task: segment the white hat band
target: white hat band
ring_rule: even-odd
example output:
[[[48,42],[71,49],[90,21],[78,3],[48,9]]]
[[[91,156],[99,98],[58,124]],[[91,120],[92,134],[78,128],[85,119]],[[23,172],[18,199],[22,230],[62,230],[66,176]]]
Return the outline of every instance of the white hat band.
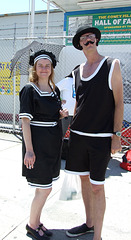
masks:
[[[34,59],[34,65],[38,60],[43,59],[48,59],[52,64],[52,60],[48,55],[44,54],[42,54],[38,56]]]

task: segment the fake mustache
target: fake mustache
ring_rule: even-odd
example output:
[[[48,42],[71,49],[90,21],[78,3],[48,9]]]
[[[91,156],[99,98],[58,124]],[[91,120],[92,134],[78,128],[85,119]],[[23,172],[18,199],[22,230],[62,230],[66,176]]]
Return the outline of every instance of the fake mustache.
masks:
[[[92,41],[86,41],[88,42],[83,45],[88,46],[90,44],[94,44],[94,42]]]

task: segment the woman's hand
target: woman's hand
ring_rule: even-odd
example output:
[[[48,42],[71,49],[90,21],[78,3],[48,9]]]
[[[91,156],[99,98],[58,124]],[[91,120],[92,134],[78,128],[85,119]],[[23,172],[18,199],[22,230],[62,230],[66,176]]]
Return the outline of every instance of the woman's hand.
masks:
[[[28,118],[22,118],[22,124],[23,134],[26,150],[26,152],[24,158],[24,163],[28,169],[30,169],[34,167],[35,157],[35,155],[33,149],[32,141],[31,136],[30,121]]]
[[[59,111],[60,115],[60,119],[62,119],[66,117],[68,117],[69,114],[67,109],[66,108]]]
[[[24,162],[24,163],[28,169],[30,169],[34,167],[35,159],[35,155],[33,151],[28,151],[25,153]]]

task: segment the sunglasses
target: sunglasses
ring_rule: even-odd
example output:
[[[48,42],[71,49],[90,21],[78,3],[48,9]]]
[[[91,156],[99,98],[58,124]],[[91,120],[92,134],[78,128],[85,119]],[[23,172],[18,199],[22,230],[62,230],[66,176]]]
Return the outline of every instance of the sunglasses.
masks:
[[[90,38],[90,39],[94,39],[96,37],[95,34],[87,34],[89,35],[82,36],[80,37],[80,41],[84,41]]]

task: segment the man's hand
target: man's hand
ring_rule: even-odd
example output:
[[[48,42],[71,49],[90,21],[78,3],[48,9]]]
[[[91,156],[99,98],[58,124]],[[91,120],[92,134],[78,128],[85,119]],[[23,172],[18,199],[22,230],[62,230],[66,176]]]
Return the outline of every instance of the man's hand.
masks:
[[[111,153],[114,154],[117,152],[122,150],[121,145],[121,138],[115,135],[113,135],[112,138],[111,149]]]

